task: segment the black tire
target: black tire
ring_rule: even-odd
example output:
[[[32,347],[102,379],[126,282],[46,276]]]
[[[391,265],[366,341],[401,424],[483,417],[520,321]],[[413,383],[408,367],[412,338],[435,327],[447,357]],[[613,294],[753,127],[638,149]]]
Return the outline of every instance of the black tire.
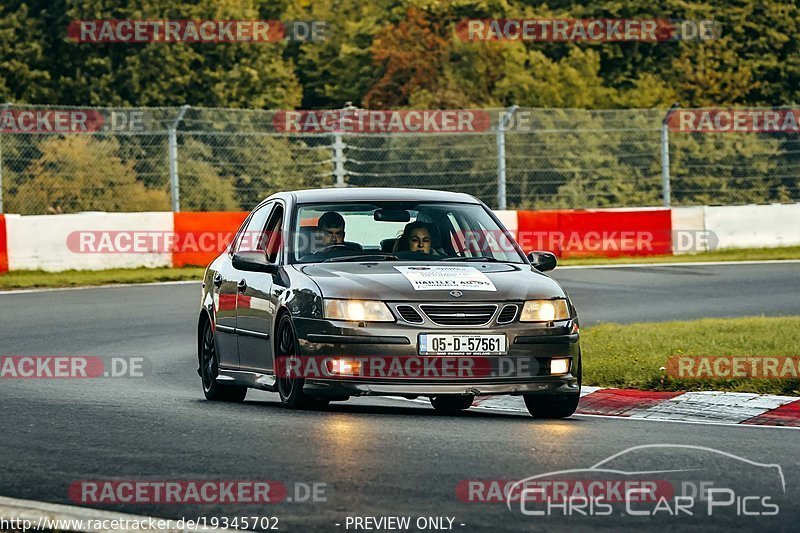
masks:
[[[231,385],[222,385],[215,380],[219,374],[219,364],[214,333],[210,322],[206,319],[201,340],[199,344],[199,371],[202,381],[204,395],[207,400],[213,401],[234,402],[243,402],[247,393],[247,387]]]
[[[582,358],[579,351],[577,375],[578,387],[578,392],[574,393],[559,395],[539,395],[533,394],[527,395],[523,395],[526,406],[529,412],[534,418],[549,419],[557,419],[566,418],[572,415],[577,409],[580,398],[580,388],[582,380]]]
[[[276,367],[276,372],[279,376],[276,383],[282,406],[289,409],[324,409],[329,404],[329,400],[314,398],[303,393],[304,378],[298,377],[292,377],[288,371],[278,372]],[[288,368],[296,368],[289,363],[293,359],[299,357],[299,348],[289,314],[283,314],[276,330],[275,361],[280,357],[285,359]]]
[[[448,414],[455,414],[465,410],[471,406],[475,396],[469,395],[444,395],[442,396],[435,396],[430,398],[430,402],[434,409],[437,411]]]
[[[579,400],[579,394],[564,395],[549,397],[545,396],[529,395],[524,395],[525,404],[529,412],[534,418],[549,419],[557,419],[566,418],[572,415],[576,411]]]

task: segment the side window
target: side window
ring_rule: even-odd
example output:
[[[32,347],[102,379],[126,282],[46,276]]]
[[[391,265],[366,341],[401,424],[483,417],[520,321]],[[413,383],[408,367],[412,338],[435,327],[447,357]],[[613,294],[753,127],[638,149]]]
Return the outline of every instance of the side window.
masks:
[[[473,235],[477,236],[473,240],[477,241],[478,251],[476,255],[485,257],[500,258],[504,261],[502,249],[499,248],[501,242],[498,235],[499,231],[492,231],[487,229],[480,220],[474,220],[472,224],[473,228]]]
[[[465,257],[481,257],[479,244],[483,238],[482,234],[473,227],[470,220],[457,213],[452,212],[447,215],[448,220],[453,228],[454,232],[451,236],[451,243],[456,253]]]
[[[252,213],[247,216],[242,224],[235,234],[233,238],[228,247],[228,252],[232,253],[237,250],[239,242],[247,226],[252,218]]]
[[[450,212],[447,215],[447,219],[452,229],[452,232],[450,236],[450,243],[454,252],[459,255],[465,254],[468,247],[467,242],[466,235],[454,213]]]
[[[257,209],[251,216],[244,230],[238,238],[234,250],[235,252],[246,251],[264,250],[263,244],[261,240],[263,228],[270,213],[275,203],[271,202]]]
[[[263,248],[266,252],[268,261],[272,263],[276,262],[283,242],[282,235],[283,216],[284,212],[282,205],[278,204],[270,217],[261,240],[263,244]]]

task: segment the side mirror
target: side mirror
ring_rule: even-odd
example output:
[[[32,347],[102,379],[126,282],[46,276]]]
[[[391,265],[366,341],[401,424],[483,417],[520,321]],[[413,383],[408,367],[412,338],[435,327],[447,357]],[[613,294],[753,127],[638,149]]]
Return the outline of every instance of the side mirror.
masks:
[[[270,273],[275,273],[277,270],[277,266],[267,260],[265,252],[261,251],[241,251],[234,254],[232,260],[232,264],[235,269],[243,271]]]
[[[532,251],[527,254],[527,257],[534,268],[541,272],[553,270],[557,265],[557,258],[553,253],[545,251]]]

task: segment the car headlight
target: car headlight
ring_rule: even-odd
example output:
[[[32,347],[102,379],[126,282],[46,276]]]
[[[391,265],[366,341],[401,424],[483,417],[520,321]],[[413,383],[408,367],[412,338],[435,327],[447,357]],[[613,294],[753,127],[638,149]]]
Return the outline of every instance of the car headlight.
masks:
[[[534,300],[526,301],[519,320],[522,322],[545,322],[561,320],[565,320],[570,318],[569,311],[566,300],[562,299],[556,300]]]
[[[353,300],[325,299],[325,318],[332,319],[353,321],[376,322],[394,322],[395,320],[385,303],[380,301],[362,300]]]

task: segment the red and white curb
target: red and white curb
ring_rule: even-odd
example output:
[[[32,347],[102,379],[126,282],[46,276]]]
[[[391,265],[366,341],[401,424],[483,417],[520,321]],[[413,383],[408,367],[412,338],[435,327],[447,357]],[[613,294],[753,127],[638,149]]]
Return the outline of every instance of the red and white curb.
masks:
[[[609,416],[640,419],[685,422],[800,427],[800,398],[795,397],[746,393],[712,391],[690,392],[666,392],[592,387],[583,386],[577,415]],[[485,396],[476,398],[472,408],[484,410],[528,413],[521,396]],[[428,400],[414,400],[421,402]]]

